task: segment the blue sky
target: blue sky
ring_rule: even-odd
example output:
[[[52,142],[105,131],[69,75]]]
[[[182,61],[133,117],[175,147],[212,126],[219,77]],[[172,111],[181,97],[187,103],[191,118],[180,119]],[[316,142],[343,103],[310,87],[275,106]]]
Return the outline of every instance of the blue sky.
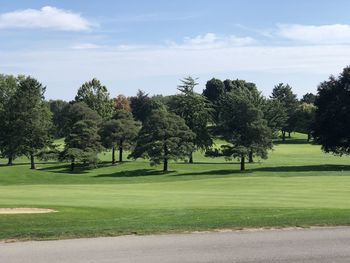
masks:
[[[199,78],[198,92],[203,89],[206,81],[213,77],[224,79],[245,79],[256,83],[265,95],[269,95],[274,85],[280,82],[290,83],[299,96],[307,92],[315,92],[318,84],[332,74],[337,74],[350,62],[350,17],[348,13],[350,2],[343,0],[324,1],[320,0],[279,1],[275,0],[217,1],[200,0],[184,1],[137,0],[121,1],[80,1],[32,1],[0,0],[0,72],[7,74],[26,74],[34,76],[47,86],[46,96],[50,98],[73,99],[78,88],[82,83],[95,77],[108,87],[112,96],[120,94],[133,95],[139,88],[153,94],[174,94],[180,79],[188,75]]]

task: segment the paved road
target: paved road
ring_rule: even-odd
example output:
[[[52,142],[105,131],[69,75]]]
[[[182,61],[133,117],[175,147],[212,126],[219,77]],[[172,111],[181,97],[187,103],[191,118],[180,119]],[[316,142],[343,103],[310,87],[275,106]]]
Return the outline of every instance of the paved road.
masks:
[[[71,240],[11,243],[0,243],[0,263],[55,263],[59,262],[86,263],[94,262],[103,263],[118,262],[122,263],[147,262],[154,263],[179,262],[183,263],[192,262],[281,262],[318,262],[350,262],[350,228],[341,227],[337,228],[322,228],[295,230],[235,231],[231,232],[165,235],[153,236],[128,236],[109,238],[79,239]]]

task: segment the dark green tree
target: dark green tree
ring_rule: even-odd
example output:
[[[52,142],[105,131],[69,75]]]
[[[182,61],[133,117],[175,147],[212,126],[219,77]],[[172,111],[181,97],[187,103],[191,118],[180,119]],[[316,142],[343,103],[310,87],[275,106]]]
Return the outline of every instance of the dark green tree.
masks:
[[[65,108],[68,104],[68,102],[61,100],[48,100],[48,105],[52,114],[52,123],[53,121],[52,135],[56,138],[60,138],[64,136],[64,110]]]
[[[296,116],[295,114],[298,106],[298,102],[296,94],[293,93],[292,88],[292,87],[287,84],[279,83],[281,84],[276,85],[273,90],[272,92],[271,99],[279,101],[282,105],[285,110],[287,117],[287,118],[286,122],[284,126],[281,130],[282,134],[282,140],[285,141],[286,136],[286,132],[288,132],[290,138],[290,133],[294,131],[296,127]]]
[[[220,98],[225,92],[225,87],[224,83],[221,80],[213,78],[211,80],[207,81],[205,89],[203,90],[203,94],[207,99],[208,101],[212,103],[214,111],[213,114],[214,121],[217,121],[219,117],[219,113],[220,111],[219,106],[219,102]]]
[[[182,84],[178,86],[178,90],[182,92],[180,95],[173,96],[169,104],[170,111],[175,113],[184,119],[186,124],[196,136],[193,142],[196,149],[203,150],[207,150],[213,143],[211,136],[209,132],[208,126],[212,121],[212,117],[213,109],[210,103],[204,96],[194,92],[194,89],[197,84],[193,78],[188,77],[183,80],[181,80]],[[189,158],[189,163],[193,163],[193,154],[191,151]]]
[[[307,140],[310,141],[314,122],[315,122],[315,114],[316,108],[314,104],[310,103],[301,103],[298,108],[296,112],[296,122],[297,122],[296,126],[296,130],[299,132],[307,134]]]
[[[143,123],[151,113],[152,108],[151,103],[152,105],[151,98],[144,91],[140,90],[138,90],[137,95],[133,97],[130,98],[130,105],[132,113],[135,119],[142,122]]]
[[[267,99],[264,104],[262,109],[264,114],[264,119],[266,119],[268,125],[271,130],[272,130],[274,137],[278,137],[278,132],[282,130],[282,128],[286,126],[286,122],[288,117],[285,109],[281,102],[277,100]]]
[[[18,85],[19,78],[11,75],[4,75],[0,74],[0,152],[1,156],[8,159],[8,165],[12,165],[14,160],[17,156],[21,154],[21,149],[20,136],[18,135],[18,131],[14,125],[16,118],[13,110],[15,107],[15,101],[13,97],[16,92]]]
[[[229,143],[222,146],[222,154],[228,158],[240,158],[241,166],[241,171],[245,171],[245,159],[253,153],[262,158],[267,158],[267,151],[272,148],[272,133],[270,128],[268,127],[267,122],[264,118],[263,113],[251,100],[248,92],[241,89],[239,90],[230,92],[224,95],[221,100],[220,107],[221,108],[220,119],[217,127],[223,138]]]
[[[139,158],[149,158],[152,165],[163,163],[163,170],[164,172],[168,171],[168,164],[169,160],[176,160],[180,159],[183,160],[188,157],[190,153],[194,150],[193,142],[195,135],[188,127],[183,119],[177,115],[163,110],[154,110],[150,116],[145,122],[140,132],[135,148],[129,157],[136,159]]]
[[[341,74],[337,78],[332,76],[329,80],[321,83],[318,88],[318,93],[315,102],[316,109],[313,135],[316,142],[322,145],[322,149],[326,152],[331,152],[337,155],[350,154],[350,106],[350,67],[346,67]]]
[[[27,77],[19,81],[17,90],[13,97],[15,106],[12,110],[15,118],[13,125],[17,131],[17,135],[20,139],[22,153],[28,156],[31,162],[31,169],[35,169],[35,157],[39,151],[51,146],[51,141],[50,130],[52,126],[51,117],[51,113],[47,105],[44,100],[45,87],[35,79],[31,77]]]
[[[119,152],[119,163],[123,162],[123,149],[130,149],[134,143],[140,129],[140,123],[134,120],[131,113],[127,112],[123,110],[118,110],[112,119],[103,123],[101,128],[99,132],[103,146],[108,149],[112,149],[112,164],[115,164],[115,150],[118,146]]]
[[[111,99],[106,86],[102,85],[100,81],[94,78],[90,81],[84,83],[78,90],[75,100],[77,102],[83,102],[87,105],[93,110],[97,112],[103,119],[107,119],[111,117],[113,112],[113,100]]]
[[[61,160],[69,160],[71,163],[71,170],[73,171],[77,162],[80,162],[84,164],[95,164],[98,160],[97,155],[102,149],[100,138],[98,131],[102,120],[100,116],[97,112],[88,107],[85,103],[80,102],[78,103],[73,103],[68,105],[65,111],[65,127],[64,131],[65,137],[65,147],[61,155]]]
[[[315,95],[312,93],[307,93],[304,95],[303,96],[301,100],[302,103],[314,104],[315,103],[316,95]]]

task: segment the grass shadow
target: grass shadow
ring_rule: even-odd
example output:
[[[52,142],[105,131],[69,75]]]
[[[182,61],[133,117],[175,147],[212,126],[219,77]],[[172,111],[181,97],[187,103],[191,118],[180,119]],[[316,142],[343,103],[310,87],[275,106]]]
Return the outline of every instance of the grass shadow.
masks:
[[[271,172],[328,172],[326,171],[333,172],[350,171],[350,165],[339,165],[327,164],[324,164],[320,165],[313,165],[293,166],[281,166],[269,167],[253,168],[252,170],[256,171]]]
[[[282,139],[278,139],[273,141],[273,143],[276,145],[286,144],[286,145],[290,144],[294,145],[299,144],[314,144],[311,142],[309,142],[305,139],[287,139],[284,141],[280,140]]]
[[[135,170],[130,170],[120,171],[108,174],[102,174],[94,176],[94,177],[98,178],[109,177],[113,177],[117,178],[122,177],[133,177],[152,176],[157,176],[171,174],[175,172],[176,171],[172,171],[164,172],[159,170],[149,169],[139,169]]]

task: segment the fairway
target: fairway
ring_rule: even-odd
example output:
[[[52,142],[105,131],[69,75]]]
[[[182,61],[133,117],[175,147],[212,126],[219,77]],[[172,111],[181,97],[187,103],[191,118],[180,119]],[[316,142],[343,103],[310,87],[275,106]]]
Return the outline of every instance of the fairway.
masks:
[[[39,163],[36,171],[29,170],[28,160],[22,159],[16,160],[17,165],[10,167],[4,165],[0,166],[0,207],[33,207],[55,209],[58,213],[25,215],[0,215],[0,239],[47,239],[134,234],[162,233],[230,228],[303,226],[318,225],[350,225],[350,157],[337,157],[322,153],[319,146],[307,144],[305,139],[299,136],[282,144],[277,144],[267,160],[262,160],[252,164],[247,164],[247,171],[243,173],[239,172],[239,163],[235,161],[227,162],[222,158],[204,158],[200,152],[194,156],[195,164],[177,163],[170,163],[170,173],[163,174],[160,167],[150,167],[148,161],[127,162],[121,165],[111,166],[106,162],[111,158],[109,152],[100,156],[105,162],[95,169],[78,170],[74,173],[69,172],[68,164],[56,163]]]

